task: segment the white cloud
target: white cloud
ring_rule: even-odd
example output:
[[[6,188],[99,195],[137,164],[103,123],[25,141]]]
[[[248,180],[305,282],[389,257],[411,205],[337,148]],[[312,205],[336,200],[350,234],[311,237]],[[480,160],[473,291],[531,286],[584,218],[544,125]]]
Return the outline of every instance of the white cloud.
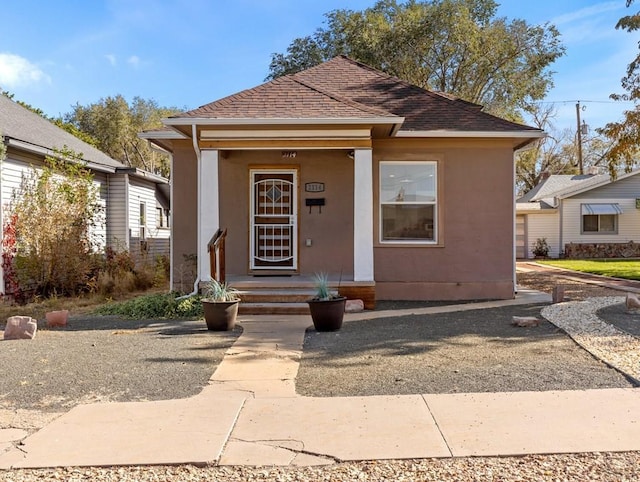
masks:
[[[108,54],[106,55],[105,56],[107,60],[108,60],[111,65],[111,66],[115,67],[117,64],[117,59],[115,55],[113,54]]]
[[[588,18],[600,16],[605,13],[625,8],[622,2],[614,1],[608,1],[587,7],[565,14],[556,17],[551,20],[551,23],[558,25],[569,23]]]
[[[13,88],[31,84],[36,84],[42,82],[50,83],[51,79],[37,66],[26,59],[17,55],[6,53],[0,53],[0,85],[4,88]]]
[[[139,57],[135,55],[132,55],[127,61],[128,63],[134,67],[138,67],[140,65],[140,61],[141,62]]]

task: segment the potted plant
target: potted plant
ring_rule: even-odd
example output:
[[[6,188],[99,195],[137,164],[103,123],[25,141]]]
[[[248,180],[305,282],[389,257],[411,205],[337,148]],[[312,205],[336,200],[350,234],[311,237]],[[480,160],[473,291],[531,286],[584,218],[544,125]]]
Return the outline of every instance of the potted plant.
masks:
[[[532,252],[536,258],[547,258],[549,251],[549,246],[545,237],[541,238],[538,238],[533,246]]]
[[[214,279],[208,282],[204,288],[202,301],[203,305],[204,315],[208,330],[217,331],[228,331],[234,328],[237,315],[240,298],[237,291],[225,282],[220,282]]]
[[[330,289],[328,281],[328,275],[324,273],[315,274],[315,284],[316,294],[308,303],[314,326],[317,331],[335,331],[341,328],[343,320],[346,302],[346,297],[339,296],[339,294],[333,294]]]

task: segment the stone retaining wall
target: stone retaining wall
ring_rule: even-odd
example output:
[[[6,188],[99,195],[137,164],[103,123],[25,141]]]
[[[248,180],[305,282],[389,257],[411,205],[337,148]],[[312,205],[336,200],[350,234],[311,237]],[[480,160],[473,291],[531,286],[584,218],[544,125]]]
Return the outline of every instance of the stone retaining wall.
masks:
[[[569,243],[565,245],[564,254],[564,258],[575,259],[610,258],[640,258],[640,243],[635,243],[631,241],[627,243]]]

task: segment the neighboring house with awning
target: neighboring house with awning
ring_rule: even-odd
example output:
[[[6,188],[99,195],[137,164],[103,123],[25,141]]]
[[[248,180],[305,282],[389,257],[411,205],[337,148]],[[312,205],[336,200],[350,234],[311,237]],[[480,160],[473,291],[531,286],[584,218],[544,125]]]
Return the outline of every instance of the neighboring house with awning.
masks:
[[[170,250],[170,192],[168,179],[146,171],[128,167],[72,135],[40,116],[3,95],[0,95],[0,141],[7,146],[7,156],[0,164],[0,225],[4,225],[5,213],[15,191],[20,187],[23,177],[33,168],[37,169],[43,166],[45,157],[55,155],[55,150],[66,147],[80,155],[90,170],[99,193],[99,201],[104,210],[104,219],[94,229],[94,235],[99,242],[99,249],[110,247],[118,251],[127,250],[138,260],[147,259],[153,261],[157,255],[168,255]],[[0,278],[0,289],[4,292],[4,284]]]
[[[143,133],[142,137],[172,154],[173,274],[188,256],[198,258],[197,283],[219,276],[211,271],[208,244],[218,230],[226,230],[226,279],[236,286],[246,283],[277,286],[287,276],[292,284],[319,272],[328,273],[345,296],[364,299],[368,307],[376,300],[501,299],[514,297],[514,152],[545,135],[541,130],[502,119],[484,112],[481,106],[423,89],[342,56],[296,74],[288,75],[164,120],[167,130]]]
[[[640,249],[634,244],[640,241],[640,170],[618,175],[614,182],[608,174],[564,175],[551,175],[542,180],[536,187],[517,200],[516,206],[517,220],[517,258],[533,258],[532,249],[538,238],[546,238],[552,257],[627,257],[640,255]]]

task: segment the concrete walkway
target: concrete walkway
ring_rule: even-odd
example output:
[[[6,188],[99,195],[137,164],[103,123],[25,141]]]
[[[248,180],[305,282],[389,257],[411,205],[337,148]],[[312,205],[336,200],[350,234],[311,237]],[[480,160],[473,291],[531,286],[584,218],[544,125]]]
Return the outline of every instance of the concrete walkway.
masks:
[[[306,328],[311,324],[308,316],[244,316],[241,321],[244,331],[212,376],[210,384],[198,395],[188,399],[141,403],[109,403],[78,406],[0,455],[0,468],[25,467],[143,465],[155,464],[286,465],[314,465],[356,460],[505,455],[543,453],[640,451],[640,390],[620,389],[573,391],[318,398],[296,396],[295,381]],[[549,301],[549,295],[521,292],[515,300],[407,310],[414,314],[464,310]],[[377,316],[389,316],[389,311],[346,315],[346,323]],[[0,447],[16,439],[21,431],[0,431]],[[406,314],[393,310],[394,315]]]

